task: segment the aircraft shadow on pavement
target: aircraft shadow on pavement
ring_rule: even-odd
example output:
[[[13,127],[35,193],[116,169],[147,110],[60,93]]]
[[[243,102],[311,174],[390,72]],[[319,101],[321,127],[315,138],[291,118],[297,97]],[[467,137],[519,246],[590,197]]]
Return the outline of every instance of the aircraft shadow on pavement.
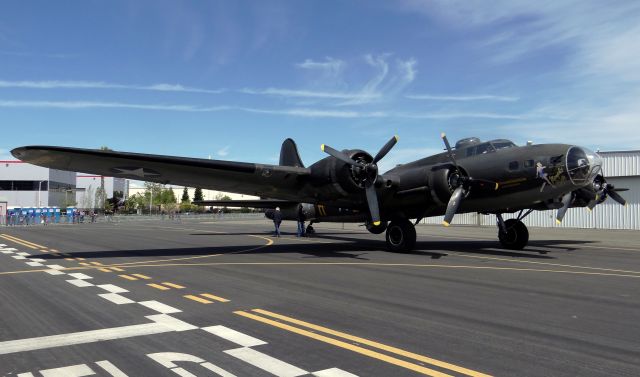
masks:
[[[305,258],[345,258],[363,260],[370,260],[364,256],[371,253],[386,252],[384,241],[380,239],[345,237],[343,233],[337,234],[324,232],[305,239],[304,243],[276,243],[268,247],[260,247],[260,245],[206,246],[179,248],[159,248],[97,251],[68,251],[66,256],[57,256],[50,254],[39,254],[38,258],[53,260],[57,259],[72,258],[98,259],[103,258],[132,258],[136,257],[147,258],[175,258],[195,256],[204,256],[216,254],[232,255],[287,254],[303,254]],[[418,241],[414,250],[406,255],[421,255],[436,259],[447,256],[450,252],[534,259],[556,259],[551,255],[542,255],[530,247],[545,249],[551,253],[572,251],[579,248],[574,245],[592,243],[592,241],[558,240],[545,240],[531,241],[528,247],[521,251],[501,250],[498,241],[488,240],[439,241]],[[201,236],[208,235],[213,237],[242,235],[250,233],[198,233],[193,235]],[[313,239],[337,241],[329,243],[314,243]],[[283,233],[287,238],[295,235]],[[365,236],[370,236],[365,233],[353,233]]]

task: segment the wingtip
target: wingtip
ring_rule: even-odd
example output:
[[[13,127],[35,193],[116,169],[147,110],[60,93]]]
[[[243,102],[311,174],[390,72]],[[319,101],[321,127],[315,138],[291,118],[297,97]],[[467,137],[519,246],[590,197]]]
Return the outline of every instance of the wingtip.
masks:
[[[445,227],[451,226],[450,225],[450,223],[446,221],[444,221],[442,222]]]

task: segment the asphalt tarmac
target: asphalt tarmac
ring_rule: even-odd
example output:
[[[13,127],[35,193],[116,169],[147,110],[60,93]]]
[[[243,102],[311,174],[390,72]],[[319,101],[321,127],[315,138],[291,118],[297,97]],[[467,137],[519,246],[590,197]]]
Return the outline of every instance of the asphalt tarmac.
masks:
[[[384,252],[384,235],[372,235],[356,225],[318,224],[315,238],[295,238],[295,223],[285,223],[283,238],[271,237],[272,224],[267,221],[156,221],[0,228],[0,251],[0,376],[273,376],[539,376],[640,376],[640,232],[626,231],[531,229],[531,244],[523,253],[500,250],[494,228],[418,226],[418,250],[410,255]]]

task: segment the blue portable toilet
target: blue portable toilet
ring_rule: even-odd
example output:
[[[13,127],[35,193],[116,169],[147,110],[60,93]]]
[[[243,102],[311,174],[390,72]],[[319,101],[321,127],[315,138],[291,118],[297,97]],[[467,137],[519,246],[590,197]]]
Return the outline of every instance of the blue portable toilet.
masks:
[[[75,209],[74,207],[67,207],[66,215],[67,217],[67,223],[73,223],[73,216]]]
[[[59,223],[60,221],[61,213],[61,209],[59,208],[53,208],[54,212],[53,217],[54,221],[52,222],[56,223]]]

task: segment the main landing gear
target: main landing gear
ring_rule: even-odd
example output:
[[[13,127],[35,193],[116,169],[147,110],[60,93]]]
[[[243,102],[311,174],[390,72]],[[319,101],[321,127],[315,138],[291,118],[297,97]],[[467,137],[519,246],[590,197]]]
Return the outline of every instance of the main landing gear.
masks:
[[[500,213],[496,214],[498,229],[498,238],[502,246],[507,249],[516,250],[521,250],[528,244],[529,234],[527,227],[522,221],[522,220],[533,211],[528,209],[526,212],[521,211],[517,217],[513,219],[509,219],[505,221]]]
[[[414,226],[408,219],[398,219],[390,222],[386,229],[386,241],[388,250],[394,252],[408,252],[412,250],[415,245],[416,239],[416,231]]]

